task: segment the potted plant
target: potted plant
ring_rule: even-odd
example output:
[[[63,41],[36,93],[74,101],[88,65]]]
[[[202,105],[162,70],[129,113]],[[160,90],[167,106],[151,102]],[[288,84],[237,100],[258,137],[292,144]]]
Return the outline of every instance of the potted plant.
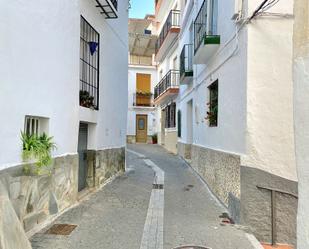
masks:
[[[57,147],[53,141],[53,137],[48,137],[44,132],[41,136],[35,135],[31,135],[21,132],[21,138],[23,147],[22,148],[22,157],[23,161],[28,162],[34,162],[34,169],[28,166],[24,166],[24,172],[28,174],[34,170],[34,174],[40,175],[43,169],[46,169],[52,162],[51,152]]]
[[[90,95],[88,91],[82,90],[80,92],[80,105],[87,108],[94,108],[94,97]]]
[[[153,144],[157,144],[157,134],[156,133],[152,135],[152,142]]]

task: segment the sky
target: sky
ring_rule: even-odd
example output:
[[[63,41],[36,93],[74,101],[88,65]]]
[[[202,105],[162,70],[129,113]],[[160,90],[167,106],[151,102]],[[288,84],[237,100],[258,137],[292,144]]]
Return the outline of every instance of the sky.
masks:
[[[154,0],[130,0],[131,6],[131,8],[129,14],[130,18],[144,18],[146,14],[154,14]]]

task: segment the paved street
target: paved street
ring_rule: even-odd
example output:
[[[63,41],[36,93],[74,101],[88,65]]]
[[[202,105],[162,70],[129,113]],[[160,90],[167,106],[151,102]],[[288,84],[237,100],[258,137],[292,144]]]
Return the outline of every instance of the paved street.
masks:
[[[128,145],[127,160],[127,173],[119,177],[99,191],[93,194],[77,206],[71,209],[58,218],[54,223],[59,224],[73,224],[77,226],[73,232],[68,236],[44,234],[48,227],[31,238],[33,249],[79,249],[83,248],[96,249],[170,249],[183,245],[198,245],[218,249],[250,249],[259,248],[253,246],[249,236],[237,226],[227,225],[222,225],[219,216],[226,210],[215,199],[201,180],[183,161],[176,156],[168,153],[159,146],[151,145]]]

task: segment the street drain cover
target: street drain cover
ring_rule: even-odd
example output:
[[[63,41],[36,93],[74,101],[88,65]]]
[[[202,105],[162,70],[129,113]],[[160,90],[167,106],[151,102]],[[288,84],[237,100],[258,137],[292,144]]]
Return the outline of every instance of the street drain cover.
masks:
[[[180,246],[182,247],[173,248],[176,249],[212,249],[208,247],[194,246]]]
[[[153,184],[153,189],[163,189],[163,184]]]
[[[78,225],[62,224],[54,224],[51,228],[46,231],[46,234],[61,235],[70,235],[77,226]]]

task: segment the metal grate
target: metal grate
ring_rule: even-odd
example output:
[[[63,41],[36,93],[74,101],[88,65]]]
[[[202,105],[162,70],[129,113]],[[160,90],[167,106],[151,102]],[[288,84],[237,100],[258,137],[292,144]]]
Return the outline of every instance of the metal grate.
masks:
[[[97,110],[99,105],[99,61],[100,37],[98,32],[81,16],[80,31],[81,29],[80,40],[80,105],[89,108],[93,108]]]
[[[176,249],[212,249],[208,247],[194,246],[180,246],[182,247],[173,248]]]
[[[153,184],[153,189],[163,189],[164,188],[163,184]]]
[[[62,224],[54,224],[51,228],[46,231],[46,234],[60,235],[64,235],[65,236],[70,235],[77,226],[78,225]]]

